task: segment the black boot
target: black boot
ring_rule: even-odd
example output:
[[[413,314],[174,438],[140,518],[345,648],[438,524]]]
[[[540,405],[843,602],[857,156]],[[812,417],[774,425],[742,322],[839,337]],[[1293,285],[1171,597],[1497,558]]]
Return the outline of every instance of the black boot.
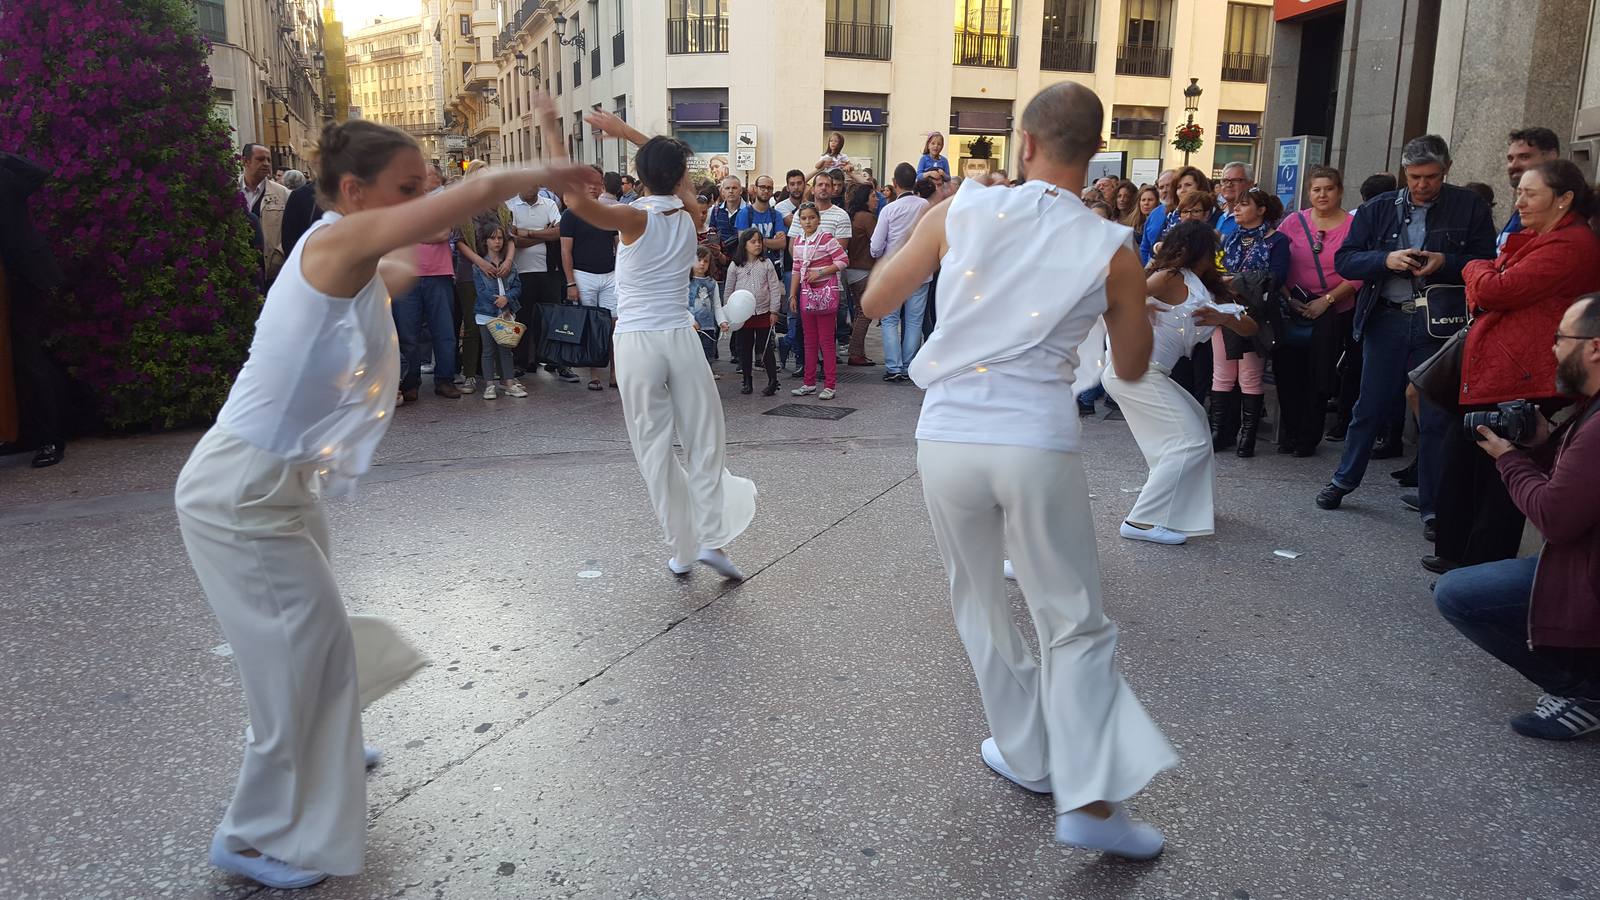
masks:
[[[1383,459],[1398,458],[1404,455],[1404,436],[1405,421],[1403,420],[1391,426],[1387,433],[1380,435],[1374,442],[1371,459]]]
[[[1264,397],[1260,395],[1245,395],[1242,399],[1242,415],[1238,438],[1237,456],[1241,458],[1250,458],[1254,456],[1258,429],[1264,404]]]
[[[1212,390],[1209,396],[1209,417],[1214,451],[1222,451],[1234,446],[1235,432],[1239,425],[1240,405],[1240,395],[1235,392],[1220,392]]]
[[[777,393],[780,388],[780,386],[775,369],[768,371],[769,378],[767,386],[762,391],[763,396],[770,397]]]
[[[752,376],[747,369],[742,376],[741,394],[749,395],[753,392]]]

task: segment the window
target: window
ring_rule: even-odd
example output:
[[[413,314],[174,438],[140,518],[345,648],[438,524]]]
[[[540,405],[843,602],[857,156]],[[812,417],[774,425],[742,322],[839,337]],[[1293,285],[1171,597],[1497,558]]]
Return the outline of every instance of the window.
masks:
[[[459,33],[463,36],[471,36],[471,19],[469,14],[461,14],[459,17]]]
[[[1123,0],[1124,24],[1118,55],[1118,74],[1157,77],[1170,77],[1171,67],[1172,0]]]
[[[954,64],[959,65],[1008,68],[1016,68],[1016,42],[1013,0],[955,0],[955,31]]]
[[[672,135],[687,144],[697,155],[724,154],[729,153],[729,134],[727,114],[727,89],[684,89],[671,91]]]
[[[227,38],[226,7],[224,0],[196,0],[196,17],[199,31],[202,36],[214,42],[225,42]]]
[[[728,52],[728,21],[727,16],[728,0],[668,0],[668,53],[675,54]]]
[[[623,140],[617,140],[617,172],[628,172],[627,148],[630,142]],[[626,95],[614,97],[612,113],[626,122]]]
[[[1225,40],[1221,79],[1227,81],[1265,83],[1267,79],[1270,49],[1271,7],[1236,3],[1229,3],[1227,9]]]
[[[1096,49],[1094,37],[1094,5],[1088,0],[1046,0],[1044,9],[1041,69],[1059,71],[1093,72]]]
[[[825,53],[831,56],[888,60],[890,56],[891,27],[889,13],[889,0],[826,0],[826,20]]]

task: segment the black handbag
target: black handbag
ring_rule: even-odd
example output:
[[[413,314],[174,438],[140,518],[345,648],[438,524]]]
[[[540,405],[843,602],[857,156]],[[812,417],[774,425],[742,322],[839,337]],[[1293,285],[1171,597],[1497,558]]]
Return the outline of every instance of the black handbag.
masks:
[[[1471,323],[1452,334],[1437,352],[1408,373],[1408,379],[1429,402],[1445,410],[1454,411],[1458,408],[1465,347]]]
[[[550,363],[567,368],[604,368],[610,365],[612,353],[612,318],[609,312],[601,307],[549,304],[538,304],[543,326],[542,358]]]
[[[1424,289],[1418,303],[1426,308],[1428,331],[1431,337],[1446,339],[1462,331],[1468,321],[1467,303],[1464,285],[1433,285]]]

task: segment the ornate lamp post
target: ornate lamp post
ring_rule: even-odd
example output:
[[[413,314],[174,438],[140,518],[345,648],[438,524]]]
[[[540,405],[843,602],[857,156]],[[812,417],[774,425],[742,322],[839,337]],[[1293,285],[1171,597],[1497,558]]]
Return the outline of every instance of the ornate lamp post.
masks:
[[[1194,114],[1198,109],[1199,99],[1203,92],[1198,85],[1198,78],[1190,77],[1190,84],[1182,91],[1185,99],[1186,123],[1180,131],[1178,140],[1173,143],[1184,151],[1184,166],[1190,165],[1190,154],[1201,146],[1200,135],[1203,130],[1194,124]]]

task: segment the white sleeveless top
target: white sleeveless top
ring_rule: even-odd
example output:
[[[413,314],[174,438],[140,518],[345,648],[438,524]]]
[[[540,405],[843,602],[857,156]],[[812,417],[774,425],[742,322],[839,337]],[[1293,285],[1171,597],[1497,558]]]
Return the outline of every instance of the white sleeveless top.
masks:
[[[692,217],[676,197],[646,196],[634,202],[633,206],[647,213],[646,229],[632,244],[620,243],[616,258],[617,333],[668,330],[693,326],[694,321],[687,304],[688,288],[692,269],[696,260],[696,235]],[[668,214],[673,208],[681,211]]]
[[[938,285],[939,313],[935,331],[909,366],[913,379],[927,390],[916,435],[923,440],[1019,446],[1067,452],[1079,450],[1079,426],[1073,386],[1081,355],[1100,348],[1082,348],[1107,304],[1105,282],[1113,253],[1129,243],[1131,231],[1090,212],[1076,196],[1038,180],[1015,187],[985,187],[967,180],[952,201],[946,220],[947,253],[942,260]]]
[[[1193,314],[1202,307],[1212,302],[1213,296],[1196,274],[1185,268],[1181,274],[1188,292],[1185,302],[1176,306],[1170,306],[1152,298],[1147,301],[1150,307],[1158,310],[1153,331],[1154,342],[1151,357],[1151,366],[1168,375],[1180,359],[1191,354],[1195,345],[1208,340],[1215,326],[1201,326],[1194,323]]]
[[[392,419],[398,385],[399,351],[388,291],[376,273],[354,298],[335,298],[311,288],[301,270],[301,254],[317,231],[342,217],[328,211],[297,244],[267,295],[247,360],[217,418],[217,426],[259,448],[291,462],[320,462],[325,494],[353,493],[356,479],[368,470],[376,449]]]

